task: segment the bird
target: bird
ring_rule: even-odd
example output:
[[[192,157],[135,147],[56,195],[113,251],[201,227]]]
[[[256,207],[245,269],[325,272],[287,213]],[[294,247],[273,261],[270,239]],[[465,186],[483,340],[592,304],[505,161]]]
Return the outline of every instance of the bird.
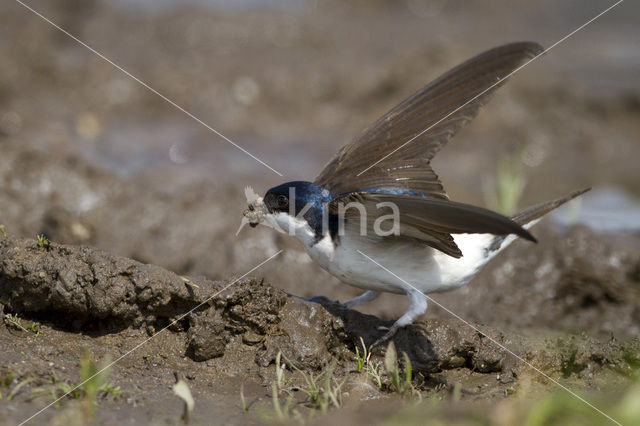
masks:
[[[269,224],[297,238],[313,261],[344,283],[363,289],[364,293],[342,304],[350,310],[377,298],[384,292],[407,295],[410,304],[405,313],[397,319],[372,346],[391,340],[399,329],[410,324],[427,310],[427,294],[453,290],[466,285],[493,258],[518,237],[537,243],[529,229],[547,213],[591,188],[579,190],[557,199],[536,205],[510,217],[476,206],[451,200],[430,163],[436,154],[463,126],[474,118],[478,111],[515,71],[545,51],[536,42],[515,42],[493,48],[471,58],[437,78],[390,110],[339,151],[313,181],[291,181],[271,188],[244,211],[245,220],[253,227],[261,223]]]

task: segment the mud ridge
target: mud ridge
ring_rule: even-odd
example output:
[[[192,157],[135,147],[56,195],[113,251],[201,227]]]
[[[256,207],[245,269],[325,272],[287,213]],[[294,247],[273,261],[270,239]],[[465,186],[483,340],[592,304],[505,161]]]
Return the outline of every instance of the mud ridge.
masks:
[[[265,367],[271,364],[279,350],[285,351],[300,367],[319,369],[333,358],[347,362],[352,362],[355,346],[360,344],[360,337],[368,346],[380,335],[379,327],[390,323],[346,308],[323,297],[308,301],[287,294],[260,280],[252,278],[242,279],[223,289],[234,281],[189,280],[157,266],[149,265],[84,246],[78,247],[51,243],[47,246],[32,240],[8,236],[0,239],[0,301],[5,311],[46,321],[63,330],[99,334],[116,333],[127,328],[146,328],[150,333],[196,309],[171,327],[171,331],[184,334],[186,355],[198,362],[235,354],[251,352],[257,366]],[[399,350],[407,352],[417,371],[434,372],[445,369],[466,368],[483,373],[510,371],[516,368],[516,360],[496,350],[495,345],[476,331],[453,320],[436,320],[410,326],[400,331],[394,340]],[[500,341],[506,340],[503,334],[483,326],[483,332]],[[383,348],[376,348],[374,353],[381,356]],[[516,337],[508,336],[512,343]]]

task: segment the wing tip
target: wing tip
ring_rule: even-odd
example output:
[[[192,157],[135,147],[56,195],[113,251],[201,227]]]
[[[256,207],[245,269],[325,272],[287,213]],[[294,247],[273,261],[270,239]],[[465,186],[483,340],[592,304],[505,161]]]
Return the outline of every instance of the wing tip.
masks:
[[[521,227],[521,231],[518,234],[518,235],[527,240],[537,244],[539,242],[538,241],[529,231],[524,228]]]
[[[497,48],[502,48],[516,51],[525,53],[527,57],[533,58],[545,52],[544,47],[540,44],[536,42],[532,41],[519,41],[515,42],[509,43]]]

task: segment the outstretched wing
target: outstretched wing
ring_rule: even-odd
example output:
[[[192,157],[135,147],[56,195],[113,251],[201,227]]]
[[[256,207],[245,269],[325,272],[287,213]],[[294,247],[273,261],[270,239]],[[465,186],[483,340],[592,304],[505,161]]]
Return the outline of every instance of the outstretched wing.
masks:
[[[336,198],[329,205],[330,213],[338,215],[342,214],[345,220],[359,220],[357,208],[347,209],[349,203],[356,203],[364,207],[368,224],[368,233],[372,231],[371,223],[378,217],[382,215],[389,215],[393,210],[379,209],[379,203],[392,203],[397,207],[400,235],[417,239],[422,241],[426,244],[458,259],[462,254],[450,234],[473,233],[488,233],[498,235],[515,234],[531,241],[537,241],[530,233],[512,219],[486,209],[466,204],[417,196],[411,196],[382,193],[360,192],[352,192]]]
[[[345,193],[366,188],[386,187],[407,189],[440,199],[448,199],[443,187],[430,166],[430,160],[448,140],[476,115],[480,107],[488,101],[493,93],[515,69],[543,51],[541,46],[532,42],[519,42],[496,47],[470,59],[444,74],[389,111],[338,152],[315,179],[315,183],[337,193]],[[389,157],[379,161],[393,151]],[[365,173],[359,174],[370,167]]]

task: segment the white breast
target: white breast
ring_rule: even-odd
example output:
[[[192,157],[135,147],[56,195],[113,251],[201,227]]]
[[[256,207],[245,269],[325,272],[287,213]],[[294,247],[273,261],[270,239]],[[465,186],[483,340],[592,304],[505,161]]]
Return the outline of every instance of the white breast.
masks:
[[[453,238],[463,254],[462,258],[457,259],[409,238],[381,238],[361,236],[356,232],[347,230],[345,235],[339,237],[339,244],[335,245],[329,234],[318,241],[316,235],[304,220],[295,219],[283,212],[272,217],[283,230],[296,236],[302,243],[309,256],[324,269],[345,283],[364,289],[396,293],[405,293],[407,286],[402,279],[424,293],[451,290],[467,284],[488,261],[511,242],[512,238],[507,238],[500,250],[488,253],[487,248],[495,236],[487,234],[454,234]],[[375,260],[385,268],[380,267],[364,256],[360,252]],[[401,280],[388,271],[397,275]]]

